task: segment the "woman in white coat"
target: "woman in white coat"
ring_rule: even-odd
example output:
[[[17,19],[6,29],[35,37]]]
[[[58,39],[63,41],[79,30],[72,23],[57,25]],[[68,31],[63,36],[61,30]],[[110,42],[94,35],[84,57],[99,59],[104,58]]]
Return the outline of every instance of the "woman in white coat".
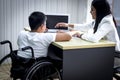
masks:
[[[84,24],[73,24],[61,23],[63,22],[56,24],[56,27],[62,27],[60,26],[70,27],[74,29],[75,30],[79,30],[85,32],[83,33],[77,33],[74,35],[85,40],[93,42],[98,42],[102,39],[103,39],[115,42],[116,44],[115,51],[120,53],[120,42],[118,34],[116,27],[117,27],[113,16],[110,9],[109,2],[108,4],[107,0],[93,0],[91,4],[91,9],[90,14],[91,12],[92,17],[94,20],[93,22]],[[115,65],[118,65],[118,60],[115,60]]]
[[[116,42],[116,46],[115,50],[118,51],[120,51],[120,42],[116,27],[116,24],[114,19],[111,13],[110,7],[108,2],[106,1],[108,0],[93,0],[91,5],[91,9],[90,14],[91,12],[92,17],[94,20],[93,22],[84,24],[72,24],[62,23],[62,22],[57,24],[56,27],[60,27],[63,26],[67,27],[71,27],[75,30],[79,30],[85,32],[83,33],[76,33],[75,35],[80,38],[84,39],[88,41],[94,42],[98,42],[102,39],[105,39],[111,41]]]

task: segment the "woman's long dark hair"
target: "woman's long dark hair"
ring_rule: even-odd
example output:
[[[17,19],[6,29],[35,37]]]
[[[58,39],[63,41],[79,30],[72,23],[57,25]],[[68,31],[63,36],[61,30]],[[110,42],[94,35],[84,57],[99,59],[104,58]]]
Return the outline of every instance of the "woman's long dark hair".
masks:
[[[108,2],[106,1],[108,0],[94,0],[92,1],[92,5],[96,10],[96,17],[94,29],[94,34],[96,32],[99,24],[104,17],[110,14],[111,14],[110,6]],[[114,22],[114,19],[113,20]]]

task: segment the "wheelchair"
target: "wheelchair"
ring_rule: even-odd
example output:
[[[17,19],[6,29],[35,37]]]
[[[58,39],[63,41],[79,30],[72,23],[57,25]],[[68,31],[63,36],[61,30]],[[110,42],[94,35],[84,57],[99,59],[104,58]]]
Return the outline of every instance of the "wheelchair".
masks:
[[[5,65],[7,64],[7,67],[9,64],[9,72],[8,72],[10,77],[7,79],[4,80],[54,80],[56,77],[58,80],[62,80],[62,79],[61,75],[62,76],[60,72],[60,69],[57,68],[50,58],[46,57],[35,58],[34,55],[34,51],[32,47],[28,46],[25,47],[20,50],[24,51],[29,49],[31,50],[32,58],[24,58],[17,55],[18,50],[14,50],[12,49],[12,45],[10,41],[9,40],[5,40],[5,41],[0,42],[0,44],[4,44],[8,43],[9,44],[10,52],[10,53],[3,57],[0,61],[0,65],[1,70],[5,71],[1,68],[2,65]],[[8,62],[5,61],[8,59]],[[3,67],[6,68],[5,66]]]

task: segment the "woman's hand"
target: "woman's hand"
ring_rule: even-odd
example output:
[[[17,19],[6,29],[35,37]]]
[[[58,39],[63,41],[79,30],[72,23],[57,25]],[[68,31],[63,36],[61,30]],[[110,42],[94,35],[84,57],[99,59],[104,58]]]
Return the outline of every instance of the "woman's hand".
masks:
[[[68,27],[68,23],[60,22],[61,23],[57,23],[55,27],[57,28],[62,27]]]
[[[57,33],[64,33],[64,31],[60,30],[58,30]]]
[[[80,37],[84,34],[80,34],[78,31],[77,33],[73,34],[73,38],[74,37],[82,38]]]

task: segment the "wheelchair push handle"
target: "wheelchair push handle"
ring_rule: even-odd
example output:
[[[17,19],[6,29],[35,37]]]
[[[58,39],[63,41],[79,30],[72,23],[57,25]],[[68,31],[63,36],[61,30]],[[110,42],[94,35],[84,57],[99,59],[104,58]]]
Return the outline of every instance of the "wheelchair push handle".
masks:
[[[2,45],[7,43],[11,43],[10,42],[9,40],[3,40],[5,41],[1,41],[0,44]]]
[[[32,47],[31,46],[27,46],[23,48],[22,47],[22,51],[24,51],[30,49],[32,53],[32,57],[34,58],[34,51]]]
[[[0,44],[2,45],[8,43],[10,48],[11,53],[13,51],[12,47],[12,43],[8,40],[3,40],[5,41],[1,41]]]

